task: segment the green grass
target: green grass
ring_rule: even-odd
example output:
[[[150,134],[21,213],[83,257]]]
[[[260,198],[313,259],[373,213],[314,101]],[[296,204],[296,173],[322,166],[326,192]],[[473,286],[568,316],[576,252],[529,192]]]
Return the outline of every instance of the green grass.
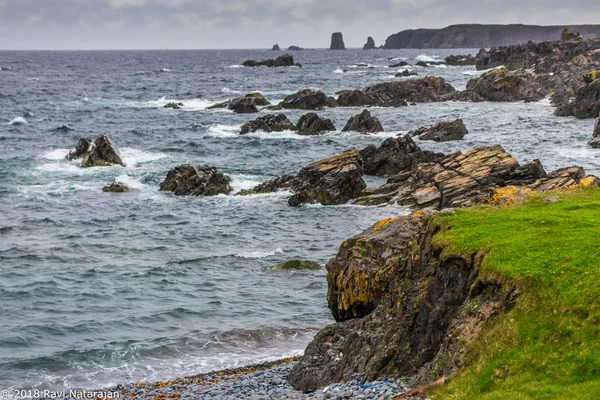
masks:
[[[435,241],[446,246],[442,257],[456,254],[470,254],[478,250],[489,250],[480,269],[480,276],[496,280],[519,289],[520,295],[513,309],[487,322],[483,332],[466,354],[471,364],[442,388],[434,391],[431,398],[438,399],[600,399],[600,190],[588,189],[560,193],[558,202],[549,203],[544,199],[557,193],[537,196],[520,205],[504,207],[487,207],[457,211],[456,215],[437,216],[439,222],[451,228],[436,235]]]

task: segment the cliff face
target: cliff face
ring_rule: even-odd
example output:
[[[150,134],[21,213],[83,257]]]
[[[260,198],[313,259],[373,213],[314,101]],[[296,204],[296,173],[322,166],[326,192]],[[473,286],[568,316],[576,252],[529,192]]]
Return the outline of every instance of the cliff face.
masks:
[[[579,32],[583,38],[589,38],[600,37],[600,25],[550,26],[523,25],[519,24],[511,25],[491,25],[465,24],[463,25],[454,25],[439,29],[427,29],[405,30],[387,37],[384,49],[417,48],[486,48],[516,44],[525,43],[531,40],[539,42],[549,40],[560,40],[562,31],[567,27]]]

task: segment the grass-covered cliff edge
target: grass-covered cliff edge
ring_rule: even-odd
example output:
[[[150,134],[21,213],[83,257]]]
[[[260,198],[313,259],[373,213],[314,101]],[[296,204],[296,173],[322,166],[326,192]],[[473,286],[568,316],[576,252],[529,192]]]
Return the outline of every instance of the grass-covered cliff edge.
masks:
[[[324,328],[308,347],[301,362],[290,374],[290,382],[298,389],[311,390],[328,383],[343,380],[355,372],[363,372],[365,379],[404,376],[416,387],[422,386],[417,394],[437,399],[529,399],[598,398],[600,391],[600,314],[598,307],[600,287],[600,248],[598,244],[600,201],[600,190],[587,188],[583,184],[568,190],[529,195],[522,203],[497,206],[478,206],[432,216],[420,212],[404,218],[383,221],[343,243],[337,256],[328,263],[329,305],[338,323]],[[492,196],[492,202],[502,196]]]
[[[520,293],[513,309],[487,321],[478,339],[468,348],[465,363],[470,364],[449,381],[446,386],[432,393],[436,399],[472,398],[486,399],[551,398],[598,398],[600,393],[600,256],[600,189],[585,190],[539,195],[522,204],[503,208],[489,207],[456,211],[455,215],[438,216],[439,222],[448,228],[434,236],[434,243],[443,247],[442,258],[484,250],[488,252],[479,267],[479,279],[499,281],[505,287],[515,286]]]

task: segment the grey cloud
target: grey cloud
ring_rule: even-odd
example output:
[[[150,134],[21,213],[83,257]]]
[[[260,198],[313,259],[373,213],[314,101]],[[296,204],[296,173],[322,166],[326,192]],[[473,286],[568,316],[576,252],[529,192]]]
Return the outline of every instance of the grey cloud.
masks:
[[[574,24],[595,23],[600,20],[600,3],[596,0],[580,0],[568,2],[561,0],[533,1],[505,0],[455,1],[431,0],[202,0],[0,0],[0,48],[18,49],[23,48],[216,48],[267,47],[277,42],[284,46],[295,44],[307,47],[327,47],[331,31],[342,31],[348,46],[361,47],[367,36],[373,36],[380,45],[388,35],[404,29],[424,27],[435,28],[457,23],[499,23]]]

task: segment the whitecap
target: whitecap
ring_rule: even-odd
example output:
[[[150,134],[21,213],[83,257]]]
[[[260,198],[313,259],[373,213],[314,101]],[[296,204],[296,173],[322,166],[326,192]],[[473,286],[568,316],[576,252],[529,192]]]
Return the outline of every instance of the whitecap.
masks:
[[[289,130],[274,132],[268,132],[260,131],[249,133],[242,136],[246,136],[255,137],[261,139],[271,140],[274,139],[283,139],[306,140],[311,136],[300,135],[293,131]]]
[[[21,117],[16,117],[9,122],[8,125],[18,126],[27,125],[28,123],[25,118]]]
[[[264,180],[262,177],[254,175],[234,174],[229,176],[232,178],[230,184],[233,190],[231,194],[234,195],[240,192],[238,191],[251,189],[262,183]]]
[[[69,152],[71,150],[67,149],[58,148],[47,152],[41,155],[41,159],[42,158],[50,160],[64,160],[66,156]]]
[[[242,65],[230,65],[232,66],[228,66],[228,68],[244,68],[244,66]]]
[[[478,77],[482,75],[483,73],[483,71],[471,70],[466,70],[468,71],[463,71],[462,74],[466,76],[471,76]]]
[[[223,93],[227,93],[240,94],[243,92],[236,90],[231,89],[226,87],[225,87],[221,89],[222,94]]]
[[[148,186],[144,184],[137,178],[135,178],[126,174],[121,174],[123,175],[120,175],[115,178],[115,182],[123,183],[127,186],[132,189],[139,189],[147,187]]]
[[[208,132],[208,136],[217,137],[235,137],[239,136],[241,125],[225,125],[219,124],[214,126],[209,127]]]
[[[167,68],[163,68],[158,71],[159,72],[171,72],[171,70]]]
[[[120,149],[123,161],[128,166],[137,166],[140,164],[146,163],[158,160],[166,157],[167,155],[163,153],[157,153],[149,152],[133,148],[129,148],[125,147]]]
[[[334,73],[341,74],[345,73],[344,72],[344,70],[339,68],[335,70]]]
[[[415,58],[417,60],[415,61],[432,62],[438,62],[440,61],[437,56],[429,56],[425,54],[421,54]]]
[[[264,258],[278,254],[282,254],[285,252],[280,248],[276,248],[276,249],[269,251],[262,251],[246,252],[235,254],[235,257],[244,258]]]

